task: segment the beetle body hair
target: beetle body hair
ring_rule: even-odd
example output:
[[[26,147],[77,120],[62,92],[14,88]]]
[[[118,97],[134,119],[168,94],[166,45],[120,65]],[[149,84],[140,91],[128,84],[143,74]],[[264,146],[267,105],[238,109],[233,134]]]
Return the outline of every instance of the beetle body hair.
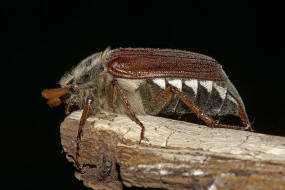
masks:
[[[76,145],[75,164],[80,171],[82,169],[78,159],[80,155],[80,142],[85,122],[90,114],[95,114],[104,111],[106,111],[129,115],[131,119],[141,127],[140,142],[144,139],[144,135],[145,127],[135,115],[168,115],[181,116],[186,114],[193,113],[206,124],[211,127],[219,127],[233,129],[249,130],[252,131],[245,109],[244,104],[238,92],[223,70],[221,65],[217,61],[210,57],[200,54],[187,51],[166,49],[136,48],[121,48],[112,50],[108,47],[105,51],[96,53],[83,60],[69,72],[64,75],[59,81],[60,88],[43,90],[42,95],[50,106],[56,106],[63,102],[67,104],[65,113],[69,113],[69,107],[74,106],[83,109],[79,124]],[[238,117],[241,124],[233,125],[220,123],[220,116],[231,115]]]
[[[124,114],[128,114],[124,103],[115,89],[114,94],[113,105],[110,104],[110,86],[113,80],[117,81],[123,92],[130,104],[133,112],[140,115],[149,114],[156,115],[160,113],[170,115],[181,115],[193,113],[175,94],[171,102],[162,109],[157,112],[152,112],[152,108],[150,104],[151,100],[156,97],[159,92],[170,86],[173,86],[185,94],[186,97],[193,102],[205,113],[211,116],[233,115],[238,116],[239,114],[238,108],[239,104],[245,110],[243,102],[238,92],[232,83],[222,69],[219,71],[223,80],[209,80],[193,78],[166,77],[144,78],[127,78],[114,76],[110,71],[109,65],[111,54],[116,54],[121,49],[110,50],[108,47],[105,51],[93,54],[82,61],[75,67],[61,78],[59,82],[60,86],[64,88],[71,88],[72,93],[65,99],[65,103],[78,106],[81,109],[89,96],[92,96],[94,100],[90,107],[91,113],[96,113],[103,110]],[[222,67],[213,59],[191,53],[202,60],[209,60],[209,63],[213,63],[217,65],[217,69]],[[124,51],[132,51],[133,49],[125,47]],[[171,50],[162,50],[166,52]],[[182,51],[177,50],[180,54]],[[145,49],[149,51],[151,49]]]
[[[110,93],[110,87],[111,81],[115,78],[107,72],[106,63],[105,58],[111,50],[108,48],[103,52],[96,53],[88,57],[82,61],[75,67],[71,71],[67,73],[60,79],[59,83],[62,88],[72,88],[72,92],[68,98],[64,101],[68,104],[77,106],[82,109],[88,96],[92,96],[94,100],[93,104],[90,106],[91,110],[91,113],[96,113],[103,110],[112,111],[123,114],[127,113],[123,103],[119,97],[115,96],[113,104],[114,111],[110,106],[110,101],[108,96]],[[145,114],[145,112],[142,99],[139,91],[135,90],[145,81],[140,79],[134,80],[124,79],[118,78],[117,80],[119,84],[122,88],[127,98],[132,104],[133,111],[137,114]],[[89,73],[89,79],[85,79],[86,73]]]

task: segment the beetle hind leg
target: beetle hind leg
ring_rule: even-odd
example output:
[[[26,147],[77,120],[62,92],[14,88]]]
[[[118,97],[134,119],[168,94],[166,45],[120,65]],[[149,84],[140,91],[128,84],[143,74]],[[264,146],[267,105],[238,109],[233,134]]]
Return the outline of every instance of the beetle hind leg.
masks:
[[[156,115],[160,113],[170,102],[173,97],[172,87],[169,87],[161,91],[152,99],[151,100],[147,107],[147,111],[146,112],[151,115]]]
[[[249,122],[246,114],[244,109],[239,101],[237,101],[238,103],[238,107],[239,115],[245,127],[245,130],[252,131],[253,131],[252,126],[251,128],[250,122]]]
[[[171,91],[179,97],[182,102],[184,102],[187,106],[188,107],[200,118],[210,127],[221,128],[225,128],[241,130],[247,130],[252,131],[252,129],[247,119],[245,112],[242,107],[240,103],[239,104],[239,108],[238,106],[239,112],[240,118],[241,118],[244,125],[245,126],[231,125],[221,124],[217,121],[219,120],[215,120],[211,117],[206,114],[198,107],[193,103],[180,91],[174,87],[171,87]]]

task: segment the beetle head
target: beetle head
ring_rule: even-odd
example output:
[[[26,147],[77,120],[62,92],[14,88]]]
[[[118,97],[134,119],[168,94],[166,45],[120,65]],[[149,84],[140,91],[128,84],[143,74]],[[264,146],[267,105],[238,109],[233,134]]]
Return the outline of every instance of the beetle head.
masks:
[[[69,72],[62,77],[59,82],[60,86],[66,88],[70,88],[75,90],[78,89],[90,88],[94,88],[94,82],[96,82],[97,78],[101,72],[105,71],[104,66],[104,57],[109,51],[109,49],[107,49],[103,52],[96,53],[88,57],[82,61],[75,67]]]
[[[109,53],[110,49],[108,48],[103,52],[96,53],[88,57],[82,61],[75,67],[69,72],[64,75],[60,80],[59,83],[62,89],[69,89],[69,93],[65,95],[64,101],[73,104],[82,105],[85,100],[86,96],[88,96],[95,92],[96,92],[98,78],[100,74],[106,70],[105,65],[105,57]]]
[[[42,96],[47,99],[50,106],[56,106],[60,105],[63,101],[69,104],[73,105],[77,105],[81,108],[84,103],[86,98],[96,92],[97,88],[96,84],[99,76],[102,72],[106,71],[105,60],[106,57],[110,51],[110,48],[108,48],[103,52],[96,53],[88,57],[82,61],[75,67],[71,71],[67,73],[60,79],[59,83],[62,88],[50,89],[46,89],[42,91]]]

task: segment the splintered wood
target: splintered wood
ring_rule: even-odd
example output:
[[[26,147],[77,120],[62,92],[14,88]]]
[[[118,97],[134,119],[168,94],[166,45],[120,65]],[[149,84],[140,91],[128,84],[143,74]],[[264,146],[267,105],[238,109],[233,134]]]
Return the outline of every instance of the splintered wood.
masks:
[[[145,125],[145,139],[139,144],[141,128],[127,116],[110,113],[102,113],[88,118],[83,133],[82,140],[80,144],[80,154],[79,161],[83,168],[82,173],[76,172],[75,176],[87,186],[94,189],[115,190],[123,189],[123,185],[130,187],[156,188],[181,190],[186,189],[207,189],[211,190],[222,189],[285,189],[285,137],[280,137],[228,129],[212,128],[185,122],[150,116],[138,116],[139,120]],[[77,111],[69,115],[61,125],[61,138],[63,148],[67,155],[67,159],[72,162],[76,152],[76,138],[81,112]]]

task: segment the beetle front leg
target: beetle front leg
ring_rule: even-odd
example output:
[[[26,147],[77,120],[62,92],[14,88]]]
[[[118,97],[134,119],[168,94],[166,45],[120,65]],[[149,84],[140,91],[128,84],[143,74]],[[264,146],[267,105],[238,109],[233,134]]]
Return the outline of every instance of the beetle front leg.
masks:
[[[109,87],[109,104],[112,111],[114,112],[114,105],[116,94],[116,89],[115,91],[114,86],[113,82],[112,82]]]
[[[132,109],[131,108],[131,107],[122,89],[118,83],[118,81],[117,80],[113,80],[111,83],[112,87],[113,86],[112,88],[114,88],[118,91],[119,95],[125,106],[128,112],[132,118],[141,128],[140,140],[139,143],[141,143],[141,142],[144,137],[144,126],[136,116]],[[114,98],[114,94],[111,95],[112,99]],[[113,92],[114,93],[115,93],[114,89]]]
[[[70,103],[67,103],[65,107],[65,113],[66,115],[70,114]]]
[[[76,143],[76,151],[75,160],[75,164],[80,171],[81,169],[81,167],[79,162],[78,159],[80,155],[79,153],[80,149],[80,147],[81,137],[83,133],[83,129],[85,125],[86,120],[87,120],[89,108],[93,101],[93,99],[92,97],[88,97],[84,105],[84,106],[80,120],[77,136]]]

